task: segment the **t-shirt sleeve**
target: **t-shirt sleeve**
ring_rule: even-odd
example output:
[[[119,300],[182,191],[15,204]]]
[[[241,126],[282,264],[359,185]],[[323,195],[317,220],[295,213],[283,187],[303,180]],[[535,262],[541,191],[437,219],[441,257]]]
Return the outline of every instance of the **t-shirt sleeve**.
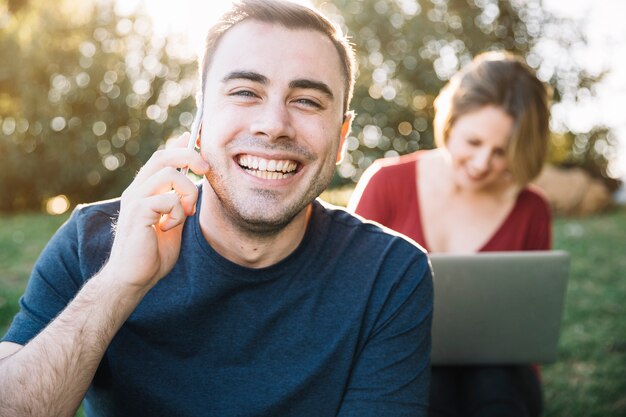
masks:
[[[390,201],[396,200],[389,198],[387,186],[389,179],[380,163],[376,161],[364,172],[355,189],[348,205],[348,210],[370,220],[383,224],[388,224],[391,211],[389,205]]]
[[[19,309],[2,341],[8,341],[24,345],[37,335],[52,320],[60,313],[75,295],[82,284],[77,252],[77,212],[75,211],[70,218],[55,234],[43,250],[34,267],[28,282],[25,292],[19,300]]]
[[[377,316],[376,323],[367,341],[360,352],[353,368],[353,372],[338,416],[380,417],[427,416],[430,381],[431,326],[433,302],[432,271],[425,255],[420,259],[404,267],[397,262],[391,262],[389,268],[385,273],[399,274],[400,278],[389,293],[382,308]]]

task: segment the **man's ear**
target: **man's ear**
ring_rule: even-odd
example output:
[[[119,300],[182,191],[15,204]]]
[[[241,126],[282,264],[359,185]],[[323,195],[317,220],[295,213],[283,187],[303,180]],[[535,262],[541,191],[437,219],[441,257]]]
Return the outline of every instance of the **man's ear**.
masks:
[[[340,141],[338,151],[336,158],[336,163],[337,165],[341,163],[345,155],[346,150],[345,148],[346,144],[345,140],[349,134],[351,129],[351,125],[354,117],[354,111],[348,111],[344,116],[340,136]]]

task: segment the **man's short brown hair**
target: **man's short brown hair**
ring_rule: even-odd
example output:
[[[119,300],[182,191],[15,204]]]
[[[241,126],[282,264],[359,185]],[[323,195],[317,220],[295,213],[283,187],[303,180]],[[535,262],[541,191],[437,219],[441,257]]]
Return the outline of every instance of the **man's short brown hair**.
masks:
[[[236,24],[249,19],[261,22],[277,24],[289,29],[297,30],[301,29],[318,31],[326,35],[334,45],[339,55],[343,70],[345,93],[343,106],[344,114],[348,112],[349,104],[353,94],[355,75],[355,56],[353,48],[337,26],[319,12],[311,8],[293,2],[276,0],[243,0],[235,2],[232,6],[208,32],[205,45],[201,68],[202,91],[204,91],[206,80],[212,57],[223,35]],[[309,46],[302,45],[303,49]]]

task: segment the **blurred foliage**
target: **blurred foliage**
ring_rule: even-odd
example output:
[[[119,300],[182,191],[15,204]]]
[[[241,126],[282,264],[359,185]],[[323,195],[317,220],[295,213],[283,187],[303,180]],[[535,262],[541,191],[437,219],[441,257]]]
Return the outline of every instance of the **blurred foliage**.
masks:
[[[478,53],[489,50],[504,49],[525,57],[528,64],[536,70],[540,79],[552,86],[554,102],[573,102],[593,94],[594,88],[604,74],[590,74],[575,61],[570,52],[572,48],[587,43],[576,22],[554,17],[541,8],[541,0],[317,0],[318,5],[347,31],[357,50],[359,71],[352,107],[357,115],[348,144],[349,154],[334,180],[334,186],[357,181],[364,169],[377,158],[408,153],[418,149],[428,149],[434,146],[432,124],[434,99],[447,80]],[[598,126],[587,132],[572,133],[562,121],[552,120],[551,162],[561,165],[578,165],[603,178],[613,189],[616,184],[607,173],[608,161],[615,156],[616,140],[606,127]]]
[[[620,180],[612,177],[608,169],[610,162],[617,159],[618,140],[614,133],[608,128],[604,126],[597,126],[590,131],[576,134],[568,131],[563,133],[553,133],[551,139],[551,146],[548,158],[551,162],[566,168],[579,167],[584,169],[595,177],[603,181],[610,191],[615,191],[619,188]]]
[[[180,38],[154,36],[150,20],[144,15],[117,16],[110,0],[87,1],[55,0],[36,2],[25,0],[0,0],[0,212],[42,208],[48,198],[64,194],[73,204],[116,196],[129,184],[136,171],[166,139],[190,127],[197,84],[197,63],[190,57],[180,57]],[[590,97],[603,74],[589,74],[571,57],[570,48],[586,43],[575,22],[556,18],[543,11],[538,0],[325,0],[320,7],[345,28],[356,46],[360,68],[353,104],[357,116],[347,144],[349,153],[334,179],[332,187],[353,184],[374,159],[433,147],[432,127],[433,101],[446,80],[480,51],[503,48],[522,55],[553,88],[555,102],[574,102]],[[564,122],[552,119],[551,159],[559,165],[580,165],[609,182],[606,164],[615,156],[617,139],[605,126],[598,126],[587,132],[571,132]]]
[[[116,196],[128,185],[136,172],[164,140],[191,124],[197,80],[197,64],[190,58],[178,58],[171,52],[176,46],[177,38],[152,37],[151,22],[143,15],[117,16],[110,2],[75,2],[53,0],[45,2],[5,2],[0,4],[0,116],[0,211],[40,209],[47,198],[61,194],[65,195],[74,203]],[[20,7],[10,6],[19,3]]]

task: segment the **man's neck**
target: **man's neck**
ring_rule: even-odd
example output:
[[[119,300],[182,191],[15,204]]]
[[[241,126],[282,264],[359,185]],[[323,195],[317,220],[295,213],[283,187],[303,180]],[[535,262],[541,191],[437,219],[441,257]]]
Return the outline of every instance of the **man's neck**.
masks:
[[[214,250],[227,259],[242,266],[253,268],[264,268],[277,263],[293,252],[303,239],[311,213],[312,206],[310,205],[296,216],[288,225],[272,234],[260,234],[246,231],[240,226],[234,223],[224,212],[220,202],[206,180],[202,183],[201,203],[199,217],[200,228],[204,237]]]

